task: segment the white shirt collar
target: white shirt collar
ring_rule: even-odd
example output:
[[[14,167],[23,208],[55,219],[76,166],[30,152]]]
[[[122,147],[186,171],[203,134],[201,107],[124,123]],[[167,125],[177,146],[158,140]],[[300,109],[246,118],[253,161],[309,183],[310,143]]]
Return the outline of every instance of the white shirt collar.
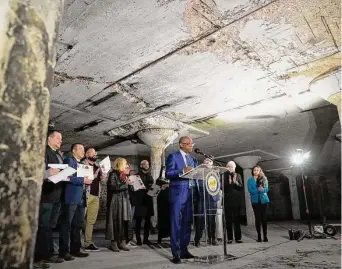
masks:
[[[180,149],[181,150],[179,150],[183,157],[185,157],[188,153],[185,152]]]

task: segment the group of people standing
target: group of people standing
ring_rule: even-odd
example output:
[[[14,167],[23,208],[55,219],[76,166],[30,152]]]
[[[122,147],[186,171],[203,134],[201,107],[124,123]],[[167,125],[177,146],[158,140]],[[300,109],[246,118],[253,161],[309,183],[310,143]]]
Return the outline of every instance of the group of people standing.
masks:
[[[59,151],[62,141],[62,134],[57,131],[50,131],[48,135],[44,169],[44,179],[42,190],[39,214],[39,221],[35,252],[35,269],[48,268],[50,263],[59,263],[72,260],[76,257],[87,257],[91,251],[100,251],[92,239],[94,225],[96,221],[99,208],[99,198],[103,187],[107,187],[106,239],[110,241],[109,249],[114,252],[129,251],[127,245],[133,238],[133,229],[132,220],[135,219],[135,232],[137,245],[150,244],[149,235],[151,224],[151,218],[154,214],[153,198],[146,194],[155,181],[151,175],[148,160],[141,161],[138,174],[146,188],[134,191],[130,177],[132,172],[126,158],[117,158],[108,174],[102,171],[97,164],[97,154],[94,148],[89,148],[85,151],[84,146],[78,142],[71,146],[71,156],[63,159]],[[216,245],[216,229],[215,216],[222,199],[221,195],[209,195],[201,180],[193,180],[180,177],[185,173],[189,172],[199,164],[191,154],[193,146],[191,137],[186,136],[179,139],[179,150],[169,155],[166,161],[165,175],[169,182],[159,179],[155,182],[162,188],[158,196],[158,243],[160,244],[163,238],[170,237],[171,249],[173,257],[172,262],[181,264],[181,259],[187,259],[195,257],[188,250],[191,234],[192,219],[195,215],[195,246],[199,247],[205,226],[207,222],[208,244]],[[242,243],[241,237],[240,220],[241,198],[243,187],[241,176],[235,172],[236,164],[231,160],[227,165],[228,171],[223,174],[224,198],[223,207],[228,237],[228,244],[232,243],[234,238],[236,243]],[[261,243],[261,225],[263,229],[263,241],[268,242],[267,231],[266,210],[269,199],[267,195],[268,189],[268,182],[260,167],[256,166],[252,171],[253,175],[249,178],[247,183],[255,216],[258,237],[257,241]],[[64,181],[54,183],[49,181],[49,177],[58,174],[60,170],[48,166],[63,163],[77,170],[78,164],[82,163],[93,166],[94,177],[93,181],[86,177],[78,177],[76,173]],[[56,226],[60,218],[59,245],[59,257],[54,256],[52,231]],[[144,236],[142,241],[140,234],[141,225],[144,219]],[[81,243],[81,235],[84,228],[85,241],[83,247]],[[203,162],[212,165],[212,161],[208,159]],[[204,214],[204,208],[211,211]]]

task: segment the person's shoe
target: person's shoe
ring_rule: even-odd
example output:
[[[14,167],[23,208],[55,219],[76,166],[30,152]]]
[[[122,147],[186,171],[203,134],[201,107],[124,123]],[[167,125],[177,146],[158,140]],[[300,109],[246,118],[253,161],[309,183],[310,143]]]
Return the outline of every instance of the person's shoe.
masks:
[[[80,251],[79,252],[73,253],[71,253],[72,256],[80,258],[84,258],[89,256],[89,253],[85,253]]]
[[[128,243],[127,241],[126,247],[131,248],[137,248],[137,246],[133,241],[129,241]]]
[[[194,258],[196,257],[189,252],[188,252],[185,254],[180,256],[181,259],[189,259]]]
[[[109,245],[108,249],[114,252],[120,252],[120,248],[119,250],[117,243],[118,242],[112,241],[110,247]]]
[[[263,243],[264,242],[268,242],[268,240],[267,235],[264,235]]]
[[[232,240],[228,240],[227,244],[232,244]]]
[[[200,247],[201,245],[199,241],[195,241],[194,245],[197,247]]]
[[[84,251],[89,252],[97,252],[101,250],[93,244],[88,245],[90,246],[84,248]]]
[[[34,269],[45,269],[50,268],[50,265],[42,261],[41,261],[34,263],[33,266]]]
[[[236,240],[236,243],[243,243],[242,240]]]
[[[60,263],[64,262],[64,259],[63,259],[59,257],[53,256],[45,260],[42,261],[45,263]]]
[[[64,255],[59,257],[65,260],[66,261],[71,261],[75,259],[75,257],[74,257],[68,253],[67,253]]]
[[[262,242],[261,236],[262,235],[258,234],[257,242]]]
[[[217,241],[221,243],[223,240],[222,238],[217,238]]]
[[[126,247],[126,245],[125,244],[121,242],[121,243],[118,244],[118,248],[121,250],[126,251],[130,251],[130,249]]]
[[[173,257],[173,259],[171,261],[172,263],[177,264],[181,264],[182,263],[180,258],[176,256],[177,257]]]
[[[218,244],[216,240],[217,239],[212,239],[211,244],[213,246],[217,246]]]

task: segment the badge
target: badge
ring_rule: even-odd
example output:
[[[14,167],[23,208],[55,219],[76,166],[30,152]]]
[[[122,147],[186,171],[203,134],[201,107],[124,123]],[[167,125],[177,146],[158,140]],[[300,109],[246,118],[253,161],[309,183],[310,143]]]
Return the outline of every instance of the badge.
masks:
[[[218,174],[218,173],[211,171],[212,172],[208,172],[205,178],[206,189],[209,195],[214,196],[218,195],[220,191],[220,178]]]

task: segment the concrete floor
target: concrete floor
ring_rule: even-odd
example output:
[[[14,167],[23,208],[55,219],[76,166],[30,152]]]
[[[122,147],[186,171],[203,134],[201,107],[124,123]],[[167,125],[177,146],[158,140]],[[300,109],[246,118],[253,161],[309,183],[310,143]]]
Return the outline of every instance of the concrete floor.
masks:
[[[171,257],[168,240],[163,243],[163,248],[156,244],[150,247],[144,246],[135,248],[128,252],[112,253],[106,247],[108,243],[104,240],[102,234],[96,234],[95,239],[96,244],[101,247],[101,252],[93,253],[87,258],[77,258],[73,261],[60,264],[55,264],[50,267],[53,269],[81,269],[91,268],[108,269],[115,268],[119,269],[142,268],[195,268],[209,266],[213,269],[228,268],[233,269],[244,268],[242,269],[281,268],[317,269],[332,268],[341,268],[341,237],[338,233],[335,239],[305,239],[299,242],[289,240],[287,232],[289,228],[306,230],[306,225],[295,223],[278,222],[269,224],[269,243],[259,243],[255,242],[255,233],[254,228],[242,227],[244,244],[236,244],[228,245],[227,249],[229,254],[234,255],[236,259],[210,265],[187,262],[180,265],[172,264],[169,260]],[[206,248],[196,248],[190,245],[190,252],[198,256],[204,256],[208,254],[223,254],[223,245]],[[150,236],[153,242],[154,236]]]

